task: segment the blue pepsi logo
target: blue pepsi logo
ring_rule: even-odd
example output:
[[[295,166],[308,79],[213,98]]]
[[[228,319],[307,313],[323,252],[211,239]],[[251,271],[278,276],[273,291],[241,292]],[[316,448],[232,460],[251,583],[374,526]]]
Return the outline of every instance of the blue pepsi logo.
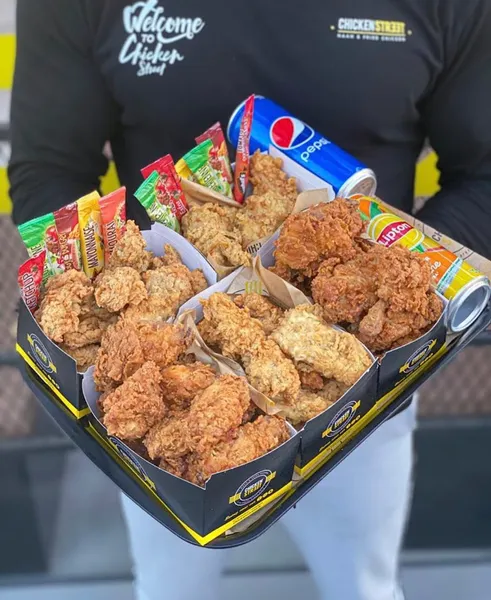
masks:
[[[270,131],[270,139],[276,147],[282,150],[289,150],[297,148],[309,142],[314,135],[314,130],[303,122],[293,117],[285,116],[277,119],[273,122]]]

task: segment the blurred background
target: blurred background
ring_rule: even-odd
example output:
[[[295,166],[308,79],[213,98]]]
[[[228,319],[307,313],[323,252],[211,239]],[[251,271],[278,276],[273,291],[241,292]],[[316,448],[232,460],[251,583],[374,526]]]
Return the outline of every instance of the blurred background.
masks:
[[[132,599],[130,561],[116,487],[83,456],[40,409],[21,380],[15,350],[17,288],[16,268],[25,259],[24,248],[11,221],[6,168],[9,157],[9,105],[15,55],[15,0],[0,0],[0,600],[79,600]],[[462,353],[449,369],[444,369],[422,388],[419,407],[420,426],[416,436],[417,464],[413,505],[403,552],[402,574],[407,600],[489,600],[491,583],[491,381],[488,374],[491,363],[491,337],[485,336]],[[243,547],[232,555],[223,579],[224,592],[236,599],[281,597],[287,600],[299,596],[316,599],[316,593],[300,554],[280,526],[264,536],[252,547]],[[421,157],[416,180],[416,204],[437,191],[436,158],[430,150]],[[112,167],[103,184],[106,191],[118,187]]]

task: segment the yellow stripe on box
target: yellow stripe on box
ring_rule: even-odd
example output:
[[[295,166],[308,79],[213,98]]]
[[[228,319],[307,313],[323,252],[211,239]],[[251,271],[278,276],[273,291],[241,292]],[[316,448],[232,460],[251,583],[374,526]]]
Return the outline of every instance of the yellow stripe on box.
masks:
[[[90,413],[90,409],[87,407],[80,410],[74,407],[64,395],[58,390],[29,356],[20,346],[19,344],[16,344],[16,350],[18,353],[29,366],[49,388],[63,403],[78,420]]]
[[[116,451],[102,435],[101,435],[90,422],[86,430],[93,438],[109,452],[114,460],[129,474],[140,483],[144,485],[149,494],[185,529],[190,536],[202,546],[206,545],[236,525],[252,515],[289,491],[292,487],[292,482],[288,483],[279,490],[240,515],[206,535],[202,536],[191,528],[174,513],[148,484],[120,457]]]
[[[0,34],[0,89],[8,90],[12,88],[15,60],[16,42],[14,34]]]

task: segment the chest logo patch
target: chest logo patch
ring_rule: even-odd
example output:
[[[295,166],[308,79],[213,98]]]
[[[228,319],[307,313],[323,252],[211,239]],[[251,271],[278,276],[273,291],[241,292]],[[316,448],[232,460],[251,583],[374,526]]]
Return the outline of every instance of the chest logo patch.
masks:
[[[122,16],[124,29],[127,35],[119,54],[119,64],[128,64],[135,67],[137,76],[162,75],[168,67],[183,60],[185,56],[174,46],[179,42],[194,39],[203,29],[206,23],[199,17],[183,17],[166,15],[164,7],[159,5],[159,0],[140,0],[124,8]]]
[[[406,42],[408,37],[412,35],[412,31],[408,29],[406,23],[402,21],[379,20],[356,18],[349,18],[343,17],[338,19],[337,23],[330,25],[330,32],[335,34],[338,39],[354,40],[372,42],[393,42],[397,43]]]

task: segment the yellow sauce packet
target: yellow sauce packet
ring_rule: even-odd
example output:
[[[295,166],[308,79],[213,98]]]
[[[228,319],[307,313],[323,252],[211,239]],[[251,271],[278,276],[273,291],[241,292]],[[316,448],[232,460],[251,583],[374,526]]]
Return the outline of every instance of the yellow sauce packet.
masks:
[[[102,230],[101,213],[99,203],[100,195],[95,191],[77,200],[83,267],[86,275],[91,278],[98,274],[102,269],[104,265],[104,252]]]

